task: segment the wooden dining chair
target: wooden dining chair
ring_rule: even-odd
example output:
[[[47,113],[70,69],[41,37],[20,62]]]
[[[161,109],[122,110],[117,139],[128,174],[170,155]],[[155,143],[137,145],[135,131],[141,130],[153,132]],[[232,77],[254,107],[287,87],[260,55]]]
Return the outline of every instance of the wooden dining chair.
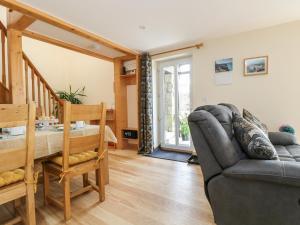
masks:
[[[104,166],[103,162],[105,151],[104,146],[104,142],[106,114],[106,106],[103,102],[99,105],[73,105],[66,101],[65,100],[63,109],[64,113],[64,126],[63,147],[61,156],[55,157],[43,163],[44,185],[44,198],[45,204],[51,203],[64,209],[64,217],[67,222],[71,217],[71,199],[88,191],[95,190],[99,193],[99,201],[101,202],[105,200],[105,189]],[[99,120],[99,133],[93,135],[81,136],[76,136],[70,134],[71,122],[76,121],[90,121],[92,120]],[[59,178],[62,183],[64,197],[60,200],[49,194],[49,175],[53,175]],[[81,174],[83,177],[83,187],[71,193],[70,186],[70,179]],[[95,170],[96,176],[96,183],[92,183],[88,178],[88,173]]]
[[[22,218],[18,213],[20,209],[16,208],[16,217],[6,223],[7,224],[15,224],[22,221],[29,225],[36,225],[35,216],[35,205],[34,192],[36,183],[36,179],[34,177],[34,151],[35,129],[35,103],[31,103],[27,105],[1,104],[0,107],[0,127],[5,128],[22,126],[26,126],[26,137],[24,146],[16,146],[13,148],[0,150],[0,205],[14,201],[16,204],[22,197],[26,196],[26,218]]]

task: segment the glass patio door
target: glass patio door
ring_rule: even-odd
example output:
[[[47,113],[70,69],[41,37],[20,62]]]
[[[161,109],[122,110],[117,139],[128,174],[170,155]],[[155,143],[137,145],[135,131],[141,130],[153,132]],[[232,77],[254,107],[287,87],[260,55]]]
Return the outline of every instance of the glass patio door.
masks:
[[[190,112],[191,104],[190,100],[191,98],[191,58],[186,58],[182,59],[172,60],[161,63],[159,67],[160,73],[160,104],[161,146],[165,148],[183,150],[189,150],[191,146],[191,141],[187,118]]]

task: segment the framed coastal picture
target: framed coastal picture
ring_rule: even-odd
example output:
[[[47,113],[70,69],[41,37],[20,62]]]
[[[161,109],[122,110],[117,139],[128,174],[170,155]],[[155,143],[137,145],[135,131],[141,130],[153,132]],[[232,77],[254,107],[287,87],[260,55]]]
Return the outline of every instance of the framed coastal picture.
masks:
[[[268,74],[268,56],[259,56],[261,57],[248,58],[244,59],[244,74],[245,76],[264,75]]]
[[[216,60],[215,63],[215,73],[229,72],[233,70],[233,59],[231,58],[225,58],[227,59]]]

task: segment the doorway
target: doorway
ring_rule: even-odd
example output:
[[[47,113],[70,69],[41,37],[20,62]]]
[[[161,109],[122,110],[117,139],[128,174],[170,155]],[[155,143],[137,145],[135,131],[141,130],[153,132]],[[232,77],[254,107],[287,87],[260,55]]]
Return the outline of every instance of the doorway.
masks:
[[[160,114],[159,119],[160,123],[161,147],[165,149],[187,151],[191,151],[191,140],[187,118],[191,109],[191,87],[192,65],[191,56],[186,58],[183,58],[161,62],[159,65],[160,91],[159,97],[160,105]]]

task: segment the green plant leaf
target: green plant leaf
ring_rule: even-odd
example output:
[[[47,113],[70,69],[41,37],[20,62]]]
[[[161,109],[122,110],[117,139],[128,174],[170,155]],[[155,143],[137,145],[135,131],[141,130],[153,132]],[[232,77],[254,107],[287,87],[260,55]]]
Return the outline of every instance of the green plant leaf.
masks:
[[[56,93],[60,99],[62,99],[71,102],[73,104],[82,104],[82,101],[78,98],[81,97],[86,97],[85,93],[84,95],[85,87],[77,89],[75,92],[72,92],[72,88],[70,84],[69,86],[69,92],[65,91],[57,91]]]

